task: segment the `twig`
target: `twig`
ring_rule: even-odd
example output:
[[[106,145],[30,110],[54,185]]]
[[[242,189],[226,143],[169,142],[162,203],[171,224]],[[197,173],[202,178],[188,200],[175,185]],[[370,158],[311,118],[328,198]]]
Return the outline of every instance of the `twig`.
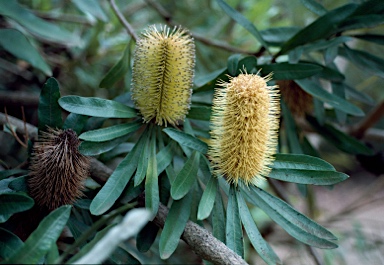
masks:
[[[247,265],[247,263],[238,255],[223,243],[217,239],[209,232],[203,228],[192,222],[188,221],[183,233],[182,238],[191,248],[198,255],[204,259],[215,264],[219,264],[230,265],[234,264]],[[91,157],[91,176],[98,174],[96,181],[102,184],[106,182],[112,171],[102,163]],[[168,213],[168,208],[162,204],[160,204],[159,209],[154,221],[158,226],[163,227]],[[24,126],[22,121],[16,118],[10,117],[10,120],[14,122],[19,132],[24,133]],[[37,136],[37,128],[32,125],[27,124],[26,128],[31,136]],[[3,116],[0,112],[0,124]]]
[[[38,94],[20,91],[15,92],[11,91],[0,91],[0,105],[3,105],[8,107],[13,106],[18,106],[22,105],[28,108],[37,108],[38,106],[39,100],[39,96]]]
[[[56,14],[34,10],[33,13],[39,17],[49,20],[53,20],[65,22],[82,24],[87,26],[91,26],[94,24],[81,16],[68,14],[64,14],[60,13],[61,14],[54,13]]]
[[[26,134],[25,130],[27,130],[31,140],[36,140],[38,135],[38,130],[34,125],[27,123],[25,123],[19,119],[16,118],[11,116],[0,113],[0,123],[1,125],[8,124],[12,124],[12,125],[16,130],[16,132],[24,135],[25,134]]]
[[[384,112],[384,99],[382,102],[378,104],[374,110],[368,115],[367,115],[365,119],[354,128],[350,129],[350,134],[358,138],[362,138],[365,134],[368,129],[372,127],[375,123],[379,121],[382,116],[383,118]]]
[[[29,147],[26,145],[28,144],[26,144],[19,138],[17,134],[13,129],[10,122],[9,121],[7,111],[5,106],[4,108],[6,123],[9,124],[9,129],[12,134],[18,143],[25,148]],[[25,121],[24,123],[24,129],[25,127]]]
[[[134,29],[133,28],[125,18],[122,13],[121,13],[114,0],[109,0],[111,6],[114,12],[127,31],[130,36],[137,42],[138,38],[138,37],[134,31]]]

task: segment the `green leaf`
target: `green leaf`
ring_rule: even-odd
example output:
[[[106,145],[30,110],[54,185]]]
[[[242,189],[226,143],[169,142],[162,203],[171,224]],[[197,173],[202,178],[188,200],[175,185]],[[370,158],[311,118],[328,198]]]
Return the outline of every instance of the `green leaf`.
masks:
[[[351,17],[342,22],[339,26],[339,30],[342,31],[365,28],[371,28],[383,24],[384,20],[384,15],[376,14],[367,14],[369,15],[365,15],[355,16]]]
[[[218,185],[217,178],[213,177],[211,177],[203,193],[203,194],[199,203],[198,210],[197,219],[199,220],[203,220],[207,218],[210,214],[214,206]]]
[[[273,169],[291,169],[310,170],[331,171],[335,171],[335,169],[332,165],[325,161],[319,158],[307,155],[299,154],[281,154],[279,153],[275,155],[275,160],[272,166]]]
[[[345,99],[345,86],[341,83],[336,82],[332,82],[332,92],[336,95],[344,99]],[[338,124],[344,125],[346,124],[347,116],[347,115],[344,111],[335,109],[335,112],[337,120],[340,123]]]
[[[115,202],[121,194],[135,171],[138,163],[139,155],[143,147],[145,137],[141,136],[140,140],[136,144],[130,153],[123,159],[109,178],[105,184],[95,197],[92,202],[90,206],[90,212],[94,215],[100,215],[104,213],[112,207]]]
[[[216,197],[212,213],[212,219],[213,235],[218,239],[224,243],[225,243],[226,237],[226,215],[224,206],[220,191],[218,188],[216,192]]]
[[[350,17],[363,15],[370,14],[382,14],[384,11],[384,2],[383,2],[379,0],[369,0],[361,3],[353,13]]]
[[[188,120],[189,119],[193,119],[200,120],[209,121],[211,116],[211,107],[207,106],[192,105],[187,115]]]
[[[105,128],[94,130],[82,133],[79,137],[81,139],[86,141],[97,142],[102,142],[112,140],[123,136],[136,131],[137,130],[142,126],[142,122],[135,122],[131,123],[128,123],[120,124],[112,126]]]
[[[81,115],[73,113],[70,113],[67,117],[64,123],[63,128],[64,129],[71,129],[77,133],[79,136],[84,127],[88,119],[88,116]]]
[[[119,246],[110,254],[109,258],[103,263],[108,264],[112,263],[115,264],[124,264],[137,265],[141,265],[140,261],[137,259],[127,251],[121,247]]]
[[[33,199],[22,192],[15,192],[11,193],[4,193],[0,194],[0,202],[1,200],[0,209],[0,223],[2,223],[8,220],[12,215],[16,213],[25,211],[33,207],[34,203]]]
[[[158,177],[159,175],[157,171],[156,150],[156,130],[152,128],[151,139],[149,149],[149,154],[148,165],[146,174],[145,189],[146,194],[145,195],[145,204],[146,208],[150,210],[153,215],[157,213],[159,205],[160,199],[159,194],[159,190]]]
[[[28,187],[27,182],[29,176],[27,175],[19,177],[18,177],[9,182],[8,187],[15,191],[20,192],[24,192],[27,194],[29,191]]]
[[[28,173],[28,171],[23,169],[11,169],[9,170],[4,170],[0,171],[0,180],[7,178],[7,177],[17,175],[24,174]]]
[[[171,189],[171,195],[174,200],[178,200],[185,196],[189,191],[197,179],[197,174],[199,167],[200,155],[201,154],[195,151],[194,151],[191,156],[186,162],[181,170],[177,175],[176,178],[172,184]]]
[[[5,261],[9,264],[36,264],[51,248],[52,244],[55,244],[67,222],[70,216],[71,206],[66,205],[57,209],[52,212],[46,217],[42,221],[37,228],[29,237],[24,244],[10,259]]]
[[[3,260],[10,258],[13,255],[24,245],[23,241],[16,236],[16,235],[5,229],[0,227],[0,258]]]
[[[223,10],[229,16],[243,27],[255,37],[265,49],[269,49],[267,44],[264,40],[262,36],[255,26],[247,19],[240,13],[236,10],[234,9],[222,0],[216,0],[219,5]]]
[[[227,67],[228,71],[231,76],[235,76],[239,67],[239,60],[241,56],[240,54],[232,54],[228,59],[227,63]]]
[[[324,67],[322,72],[320,72],[317,76],[317,77],[325,79],[332,81],[340,82],[344,81],[345,77],[342,73],[341,74],[338,70],[327,67]],[[345,97],[341,97],[344,99],[345,99]]]
[[[159,247],[160,255],[161,259],[166,259],[170,257],[173,253],[177,247],[181,236],[188,221],[190,215],[190,211],[192,202],[192,195],[193,194],[189,193],[181,199],[173,202],[170,209],[166,219],[164,227],[160,237]]]
[[[107,22],[108,18],[101,6],[99,1],[95,0],[92,1],[72,0],[72,4],[73,2],[77,8],[85,14],[87,15],[91,15],[101,20],[102,21]]]
[[[149,133],[144,141],[144,147],[141,152],[140,155],[139,159],[138,164],[134,178],[134,186],[136,187],[141,184],[145,177],[147,172],[149,159],[150,152],[150,148],[154,148],[150,146],[150,136]]]
[[[373,155],[373,151],[363,143],[359,141],[353,137],[348,135],[329,124],[325,124],[322,126],[312,117],[308,116],[307,119],[308,121],[319,133],[322,136],[326,139],[334,146],[345,152],[352,154],[356,154]]]
[[[287,80],[300,79],[312,76],[321,72],[323,69],[322,67],[316,64],[306,63],[288,64],[290,63],[277,63],[273,64],[260,65],[256,66],[261,70],[261,75],[266,75],[273,72],[273,80]]]
[[[171,138],[183,146],[188,147],[200,152],[200,153],[205,154],[207,151],[208,147],[206,143],[190,135],[172,128],[166,128],[162,130]]]
[[[270,28],[259,32],[262,34],[264,40],[271,46],[281,46],[296,34],[300,29],[299,27],[277,27],[273,28]]]
[[[40,18],[34,15],[33,13],[19,5],[16,0],[11,0],[9,1],[0,1],[0,14],[9,17],[17,22],[31,33],[36,36],[43,39],[53,42],[68,46],[78,46],[82,43],[78,36],[69,32],[62,27],[56,25]]]
[[[346,95],[353,99],[363,103],[367,104],[371,106],[375,105],[375,101],[368,95],[360,91],[353,87],[349,86],[344,83],[342,83],[345,88],[346,92]]]
[[[136,243],[137,249],[141,252],[147,252],[153,244],[157,236],[157,234],[160,228],[152,222],[148,222],[144,227],[137,235],[136,239]]]
[[[218,80],[228,80],[227,74],[228,74],[227,68],[223,68],[215,71],[206,75],[202,77],[196,81],[195,82],[198,87],[194,89],[193,93],[208,91],[212,90],[215,88],[217,79]]]
[[[294,118],[283,100],[281,102],[281,107],[283,115],[283,120],[287,137],[288,143],[289,148],[292,153],[295,153],[299,154],[303,153],[302,149],[301,148],[298,136],[297,129]]]
[[[48,126],[52,128],[61,128],[62,126],[61,110],[58,103],[60,96],[59,84],[55,78],[51,77],[47,81],[44,85],[41,91],[40,96],[38,110],[38,117],[39,121],[38,124],[39,130],[45,131]]]
[[[157,154],[156,156],[157,164],[157,170],[158,174],[161,174],[168,166],[172,161],[173,157],[173,144],[174,142],[169,143],[166,147],[161,149]]]
[[[237,193],[236,188],[231,184],[229,192],[227,209],[226,222],[226,245],[241,257],[245,257],[244,256],[243,235],[241,221],[239,211],[239,206],[237,202]]]
[[[115,101],[92,97],[68,96],[64,96],[59,99],[59,103],[62,108],[70,112],[88,116],[110,118],[132,118],[137,117],[136,111],[133,109],[121,103]]]
[[[363,40],[375,43],[380,45],[384,45],[384,35],[376,34],[363,34],[361,35],[353,35],[353,37],[358,38],[362,40]]]
[[[109,141],[101,142],[92,142],[84,141],[80,144],[79,149],[80,153],[84,155],[91,156],[95,156],[106,152],[111,150],[118,145],[127,141],[130,136],[131,135],[124,135],[126,136],[119,137]]]
[[[255,223],[247,205],[240,191],[237,195],[237,201],[239,209],[241,220],[243,224],[245,230],[253,246],[265,262],[269,265],[281,264],[281,261],[270,246],[264,239],[260,233]]]
[[[309,25],[302,29],[283,45],[278,55],[285,54],[289,51],[298,46],[315,41],[320,39],[324,39],[335,33],[335,29],[337,29],[337,24],[342,21],[355,11],[358,5],[354,4],[348,4],[332,10],[327,13],[316,20]]]
[[[301,3],[308,9],[317,15],[321,16],[326,14],[328,12],[321,4],[314,0],[301,0]]]
[[[332,106],[337,109],[344,111],[346,113],[356,116],[364,116],[364,112],[359,108],[351,103],[335,95],[330,93],[321,87],[317,82],[307,79],[303,79],[299,80],[294,80],[302,89],[316,98]]]
[[[268,176],[272,178],[284,181],[302,184],[325,185],[332,185],[338,183],[347,179],[348,175],[340,172],[330,171],[305,170],[305,169],[273,169]]]
[[[244,188],[243,191],[250,202],[259,207],[273,220],[291,235],[300,241],[309,245],[321,248],[335,248],[338,246],[330,240],[336,240],[337,238],[330,232],[309,218],[293,209],[289,204],[257,187],[249,186],[249,188]]]
[[[29,63],[34,67],[42,71],[45,75],[49,76],[53,75],[51,69],[42,57],[39,52],[28,40],[22,33],[14,29],[0,29],[0,35],[2,36],[0,39],[0,46],[18,58],[24,60]]]
[[[343,47],[345,48],[340,48],[339,51],[340,55],[350,60],[350,61],[358,66],[365,71],[368,71],[375,75],[380,76],[378,77],[384,78],[384,59],[378,57],[373,55],[370,53],[353,49],[351,49],[346,46]]]
[[[119,61],[113,66],[103,78],[100,83],[99,86],[101,88],[108,88],[112,87],[115,83],[125,76],[125,75],[129,69],[130,65],[129,55],[130,49],[130,45],[127,45],[127,46],[124,51],[123,55]]]

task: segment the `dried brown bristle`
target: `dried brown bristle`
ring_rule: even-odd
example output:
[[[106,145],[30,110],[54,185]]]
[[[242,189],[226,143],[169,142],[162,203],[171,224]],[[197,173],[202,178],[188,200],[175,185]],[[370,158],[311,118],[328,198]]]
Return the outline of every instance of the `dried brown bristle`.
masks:
[[[84,187],[83,183],[88,174],[89,168],[89,159],[81,154],[78,150],[80,142],[75,132],[72,129],[62,130],[48,128],[48,132],[42,132],[39,140],[35,144],[32,154],[30,166],[30,171],[28,183],[30,194],[38,205],[49,210],[53,210],[65,204],[73,204],[76,199],[82,196],[82,191]]]
[[[282,97],[292,114],[301,117],[312,112],[313,108],[313,100],[312,96],[299,87],[294,81],[290,80],[283,80],[275,82],[279,87]]]

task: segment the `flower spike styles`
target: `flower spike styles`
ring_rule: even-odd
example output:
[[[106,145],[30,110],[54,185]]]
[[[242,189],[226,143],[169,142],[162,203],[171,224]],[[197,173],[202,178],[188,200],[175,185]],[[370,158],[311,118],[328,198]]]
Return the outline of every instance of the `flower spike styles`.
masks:
[[[179,120],[184,119],[190,107],[195,63],[195,47],[193,39],[187,30],[177,27],[172,30],[166,26],[163,26],[159,29],[154,25],[148,28],[138,42],[134,54],[134,59],[132,83],[132,97],[136,106],[142,114],[144,122],[148,122],[154,119],[157,125],[177,124]]]
[[[223,82],[215,90],[211,120],[211,142],[208,153],[211,159],[214,171],[217,176],[224,176],[228,182],[237,185],[240,181],[246,185],[252,184],[256,185],[271,171],[270,166],[273,162],[278,140],[279,114],[280,113],[279,94],[276,86],[268,86],[267,83],[271,78],[271,74],[263,78],[256,74],[249,74],[245,73],[235,77],[230,77],[229,83]]]

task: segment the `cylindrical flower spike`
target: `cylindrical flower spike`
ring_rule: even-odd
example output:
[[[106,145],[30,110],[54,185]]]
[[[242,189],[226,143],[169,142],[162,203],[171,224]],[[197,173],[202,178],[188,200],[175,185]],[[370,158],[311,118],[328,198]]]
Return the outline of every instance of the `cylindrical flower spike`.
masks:
[[[193,39],[187,30],[177,27],[172,30],[165,26],[158,29],[153,25],[148,28],[138,42],[134,54],[134,60],[132,82],[132,97],[136,106],[141,113],[145,122],[148,122],[154,118],[158,125],[177,124],[178,121],[184,119],[189,109],[192,91],[195,61],[195,47]]]
[[[214,171],[217,176],[224,176],[229,183],[238,184],[240,181],[247,185],[252,184],[257,185],[270,171],[270,166],[274,160],[273,155],[275,154],[278,140],[279,114],[280,113],[279,94],[276,86],[268,86],[267,82],[272,79],[270,74],[264,78],[254,74],[247,74],[245,73],[233,78],[231,77],[229,83],[223,82],[215,91],[213,102],[211,121],[211,140],[208,153],[211,159]]]
[[[30,166],[30,171],[28,183],[29,190],[31,197],[35,200],[37,205],[43,209],[52,210],[66,204],[71,204],[82,195],[84,181],[88,175],[89,167],[89,159],[81,154],[78,150],[80,142],[75,132],[71,129],[65,130],[56,130],[49,128],[47,132],[43,132],[39,141],[35,143],[33,150]]]
[[[298,117],[302,117],[312,112],[313,108],[313,97],[305,91],[298,86],[293,80],[282,80],[275,82],[279,87],[282,98],[288,107],[292,114]]]

